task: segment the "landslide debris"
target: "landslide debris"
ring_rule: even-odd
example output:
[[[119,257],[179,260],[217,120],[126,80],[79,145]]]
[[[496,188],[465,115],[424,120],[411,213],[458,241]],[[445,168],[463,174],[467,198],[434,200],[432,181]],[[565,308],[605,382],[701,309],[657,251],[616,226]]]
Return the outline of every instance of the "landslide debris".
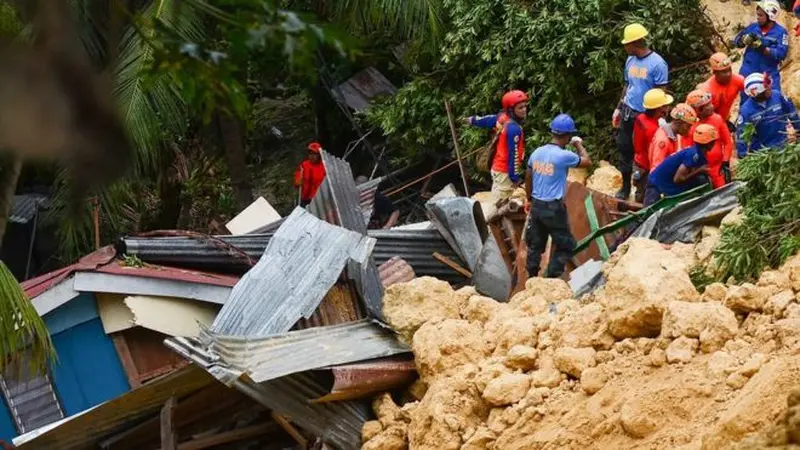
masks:
[[[385,312],[389,324],[401,324],[400,332],[411,342],[420,378],[406,397],[420,399],[399,407],[387,395],[379,397],[374,406],[378,420],[363,425],[364,449],[460,450],[613,449],[667,448],[699,450],[789,448],[800,439],[800,394],[786,395],[800,385],[800,256],[794,257],[776,271],[765,272],[756,284],[737,286],[715,283],[701,296],[690,283],[687,249],[642,239],[630,239],[605,263],[606,286],[579,300],[572,299],[567,284],[560,280],[530,279],[523,290],[505,305],[465,290],[458,294],[431,280],[411,282],[395,288]]]

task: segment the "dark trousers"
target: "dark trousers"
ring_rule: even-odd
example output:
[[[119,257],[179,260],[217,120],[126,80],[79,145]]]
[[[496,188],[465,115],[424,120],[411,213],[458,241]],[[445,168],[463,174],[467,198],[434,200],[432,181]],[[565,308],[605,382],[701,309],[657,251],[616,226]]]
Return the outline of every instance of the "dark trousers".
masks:
[[[617,133],[616,140],[619,159],[617,167],[620,171],[623,177],[623,185],[622,190],[625,194],[629,194],[631,189],[631,178],[634,152],[633,141],[633,133],[635,117],[640,113],[623,104],[621,112],[621,123]]]
[[[645,195],[647,184],[648,179],[649,171],[642,168],[638,166],[638,164],[634,163],[633,185],[636,187],[636,193],[634,199],[637,203],[642,203]]]
[[[643,200],[643,204],[645,207],[653,204],[660,200],[661,196],[661,192],[654,185],[648,184],[646,188]]]
[[[529,277],[534,277],[538,275],[540,269],[541,257],[546,248],[548,236],[552,237],[551,257],[545,275],[549,278],[559,278],[563,273],[567,263],[571,259],[576,243],[570,231],[566,207],[561,200],[546,202],[533,199],[527,227],[525,231],[525,236],[528,246],[526,266]]]

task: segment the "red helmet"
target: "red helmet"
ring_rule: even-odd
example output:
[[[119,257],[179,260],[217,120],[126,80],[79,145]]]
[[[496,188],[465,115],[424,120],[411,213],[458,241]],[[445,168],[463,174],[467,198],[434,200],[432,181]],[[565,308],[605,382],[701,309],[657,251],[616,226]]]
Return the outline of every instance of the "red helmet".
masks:
[[[525,92],[518,90],[512,90],[503,95],[502,100],[502,105],[503,109],[507,109],[512,108],[518,104],[529,100],[529,98]]]
[[[320,153],[321,149],[322,149],[321,145],[317,142],[313,142],[308,145],[308,150],[309,150],[314,153]]]

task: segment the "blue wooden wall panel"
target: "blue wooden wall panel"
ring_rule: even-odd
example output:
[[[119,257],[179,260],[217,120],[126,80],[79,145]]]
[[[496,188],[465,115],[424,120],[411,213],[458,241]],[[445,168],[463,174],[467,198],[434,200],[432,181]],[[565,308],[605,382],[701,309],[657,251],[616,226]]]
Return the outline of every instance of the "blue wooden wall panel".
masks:
[[[88,321],[99,317],[94,295],[90,293],[83,293],[72,300],[48,313],[43,316],[46,327],[52,336]]]
[[[51,336],[58,356],[58,361],[54,366],[52,372],[54,383],[66,415],[70,416],[130,391],[130,387],[112,340],[105,334],[100,319],[96,318]]]
[[[8,443],[11,443],[13,438],[17,436],[18,434],[14,421],[4,397],[0,394],[0,438]]]

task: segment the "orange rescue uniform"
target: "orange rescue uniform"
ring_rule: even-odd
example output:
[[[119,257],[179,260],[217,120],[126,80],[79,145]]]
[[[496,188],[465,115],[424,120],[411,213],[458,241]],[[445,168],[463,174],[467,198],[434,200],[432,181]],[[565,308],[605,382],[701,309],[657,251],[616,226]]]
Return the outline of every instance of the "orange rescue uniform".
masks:
[[[685,137],[673,132],[670,124],[658,128],[654,135],[649,148],[649,153],[650,171],[655,170],[657,166],[661,164],[665,159],[673,154],[678,150],[684,148],[684,143]]]
[[[718,83],[713,75],[705,82],[701,86],[701,88],[712,94],[712,102],[715,112],[721,116],[724,120],[729,120],[731,109],[734,102],[737,99],[744,88],[744,77],[739,74],[733,74],[731,79],[728,84],[724,85]]]
[[[706,158],[709,171],[709,175],[712,185],[715,189],[725,185],[725,179],[721,172],[723,161],[730,161],[731,156],[734,146],[732,138],[726,122],[719,114],[715,113],[706,118],[698,120],[692,127],[689,136],[692,136],[697,127],[701,124],[708,124],[716,128],[719,136],[712,150],[706,154]],[[682,148],[685,148],[693,144],[691,138],[686,138]]]

